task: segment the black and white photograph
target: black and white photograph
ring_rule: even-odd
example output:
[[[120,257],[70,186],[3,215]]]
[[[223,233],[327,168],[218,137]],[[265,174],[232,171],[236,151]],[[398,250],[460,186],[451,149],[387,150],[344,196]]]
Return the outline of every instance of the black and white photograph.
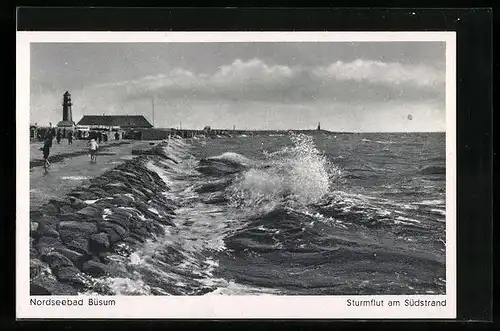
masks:
[[[450,105],[449,38],[356,38],[280,40],[278,32],[274,41],[251,40],[181,41],[121,41],[77,40],[30,42],[25,116],[26,168],[29,172],[26,207],[30,209],[24,239],[29,253],[29,296],[42,301],[55,296],[96,298],[84,303],[104,309],[117,304],[120,297],[326,297],[343,297],[352,308],[388,306],[381,296],[420,296],[413,301],[401,300],[401,306],[446,310],[446,298],[454,281],[449,263],[451,222],[447,198],[455,184],[449,182],[449,161],[455,147],[447,145],[454,104]]]

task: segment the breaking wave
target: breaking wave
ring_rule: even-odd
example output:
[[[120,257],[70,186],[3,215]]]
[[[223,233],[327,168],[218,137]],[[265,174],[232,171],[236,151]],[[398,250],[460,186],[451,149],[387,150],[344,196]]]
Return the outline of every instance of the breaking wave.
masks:
[[[259,158],[251,158],[235,152],[225,152],[219,155],[196,159],[191,152],[195,146],[173,138],[163,150],[171,159],[153,160],[147,164],[148,169],[156,172],[169,188],[163,195],[172,201],[174,227],[166,227],[163,236],[132,251],[115,252],[110,258],[127,270],[124,275],[94,279],[93,291],[130,295],[279,294],[374,294],[411,294],[444,291],[444,260],[441,254],[425,254],[425,245],[432,245],[438,253],[444,251],[443,206],[434,200],[411,203],[398,202],[382,197],[345,190],[346,170],[331,161],[343,158],[327,156],[320,151],[311,136],[301,134],[288,136],[292,144],[271,152],[263,152]],[[202,147],[207,145],[194,141]]]

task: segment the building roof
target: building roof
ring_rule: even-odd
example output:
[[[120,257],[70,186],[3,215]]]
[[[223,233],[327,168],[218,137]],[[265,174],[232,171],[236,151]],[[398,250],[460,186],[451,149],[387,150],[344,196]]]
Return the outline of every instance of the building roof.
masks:
[[[130,127],[145,128],[149,128],[154,127],[141,115],[85,115],[78,123],[78,125],[83,125],[90,126],[94,125],[99,126],[111,126]]]

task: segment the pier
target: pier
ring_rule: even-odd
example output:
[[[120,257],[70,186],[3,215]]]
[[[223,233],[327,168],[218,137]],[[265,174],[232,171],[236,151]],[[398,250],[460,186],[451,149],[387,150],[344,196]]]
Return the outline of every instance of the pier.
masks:
[[[285,135],[292,132],[296,133],[315,134],[321,133],[330,134],[342,134],[348,132],[332,132],[325,130],[247,130],[219,129],[201,130],[189,129],[159,128],[149,128],[145,129],[136,129],[128,131],[125,136],[127,139],[140,140],[162,140],[174,137],[185,138],[192,138],[196,136],[200,137],[214,138],[239,136],[244,135],[248,136],[269,135]]]

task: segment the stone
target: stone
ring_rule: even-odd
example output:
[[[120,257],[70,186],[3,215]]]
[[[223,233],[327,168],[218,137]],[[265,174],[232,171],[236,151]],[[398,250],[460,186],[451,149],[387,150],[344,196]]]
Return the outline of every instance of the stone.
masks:
[[[70,213],[66,213],[58,215],[58,223],[62,221],[74,221],[79,222],[83,220],[85,218],[80,215],[75,213],[76,212],[72,212]]]
[[[54,251],[42,256],[42,261],[46,263],[50,266],[52,270],[57,270],[63,267],[66,267],[73,266],[73,264],[70,259],[69,259],[60,253],[56,251]]]
[[[93,252],[100,252],[109,249],[110,245],[110,243],[109,234],[100,232],[102,233],[93,234],[92,236],[91,236],[89,241],[90,249]]]
[[[88,190],[91,192],[95,194],[98,198],[102,198],[107,196],[107,193],[102,188],[98,187],[92,187]]]
[[[42,207],[45,213],[49,215],[55,215],[59,214],[59,210],[56,205],[50,204],[48,204]]]
[[[46,269],[50,267],[47,264],[36,258],[32,258],[31,260],[30,258],[30,279],[33,279],[37,277],[41,274],[43,274]]]
[[[40,284],[35,284],[37,283],[30,282],[30,295],[52,295],[52,293],[47,288]]]
[[[60,237],[59,236],[59,232],[58,232],[54,229],[49,229],[51,228],[43,230],[43,232],[39,233],[39,235],[44,236],[56,238]]]
[[[118,225],[122,227],[127,230],[128,230],[132,222],[131,221],[129,217],[125,217],[120,215],[115,214],[111,214],[113,215],[109,215],[106,219],[106,222],[113,223]]]
[[[83,200],[80,199],[76,197],[70,196],[69,197],[70,205],[72,209],[77,211],[86,207],[86,205]]]
[[[83,201],[88,200],[94,200],[98,198],[95,194],[87,191],[74,191],[69,194],[69,195],[79,199]]]
[[[110,228],[114,230],[121,238],[123,238],[127,235],[128,231],[123,227],[115,223],[107,222],[106,221],[100,223],[99,226],[100,229]]]
[[[143,242],[145,241],[141,241],[131,236],[124,238],[123,241],[125,242],[135,246],[141,244],[139,243]]]
[[[83,237],[79,237],[67,243],[67,247],[78,252],[82,254],[89,255],[91,254],[89,248],[89,242],[88,238]]]
[[[58,207],[59,208],[63,207],[62,206],[67,204],[68,202],[63,200],[55,199],[51,199],[50,198],[49,203],[54,205]]]
[[[146,195],[143,192],[136,188],[132,188],[133,194],[138,196],[140,198],[144,200],[147,200],[148,199]]]
[[[60,212],[63,213],[67,214],[72,213],[74,212],[73,208],[68,205],[64,205],[60,207]]]
[[[90,206],[88,206],[84,208],[77,211],[77,214],[89,217],[91,218],[100,217],[100,213],[98,209]]]
[[[127,206],[135,201],[134,200],[134,199],[124,194],[114,194],[113,197],[112,203],[121,206]]]
[[[130,237],[136,240],[141,243],[144,243],[149,236],[148,234],[148,236],[144,236],[137,233],[132,232],[131,234],[130,232]]]
[[[62,234],[62,231],[67,231],[74,232],[78,233],[82,235],[89,235],[97,232],[97,226],[96,224],[92,222],[80,221],[61,221],[58,225],[59,232]]]
[[[108,188],[125,188],[126,190],[127,186],[124,183],[120,182],[114,182],[112,183],[106,184],[105,187]]]
[[[163,217],[158,219],[158,222],[163,223],[161,224],[174,227],[176,226],[174,222],[173,224],[173,221],[167,217]]]
[[[55,252],[57,252],[68,258],[72,263],[76,266],[80,264],[82,259],[86,256],[85,255],[81,253],[65,247],[59,247],[55,249]]]
[[[75,267],[67,266],[69,267],[63,267],[58,269],[55,274],[56,274],[57,279],[62,282],[66,282],[78,287],[84,287],[85,283],[83,279],[79,270]]]
[[[111,244],[113,244],[123,239],[120,236],[114,229],[110,228],[102,228],[102,231],[108,234],[109,236],[110,245]]]
[[[151,233],[153,233],[157,235],[164,235],[165,233],[165,232],[162,226],[155,222],[149,221],[150,222],[145,222],[146,229]]]
[[[56,279],[44,280],[39,280],[38,279],[30,281],[30,295],[77,295],[78,291],[74,288],[68,284],[58,282]]]
[[[82,267],[82,271],[94,277],[100,277],[105,275],[108,274],[108,269],[106,265],[100,262],[94,261],[95,260],[90,260],[86,262],[85,262]]]
[[[146,239],[152,236],[151,235],[145,228],[141,227],[142,228],[136,228],[132,230],[131,231],[131,236],[134,235],[137,237],[141,238],[142,243]]]
[[[54,251],[55,248],[63,246],[62,242],[57,238],[44,236],[39,238],[36,242],[35,247],[40,254],[42,256]]]

